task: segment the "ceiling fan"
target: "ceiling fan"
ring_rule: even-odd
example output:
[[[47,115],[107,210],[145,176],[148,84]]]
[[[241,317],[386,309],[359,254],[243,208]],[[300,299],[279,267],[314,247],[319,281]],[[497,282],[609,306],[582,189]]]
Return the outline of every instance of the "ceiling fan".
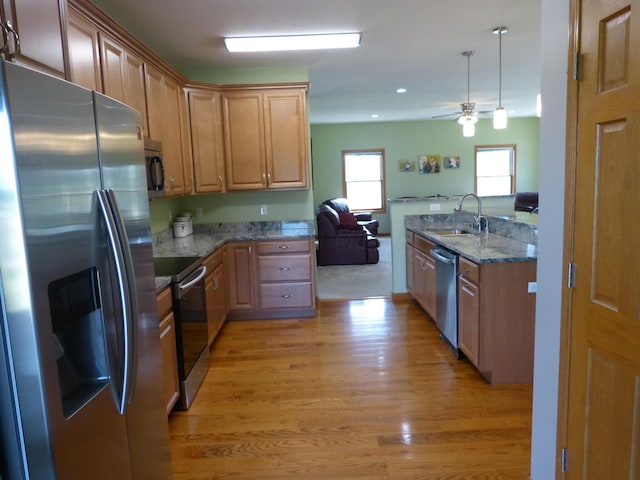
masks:
[[[431,118],[439,118],[451,116],[458,116],[457,121],[464,126],[468,124],[475,124],[477,121],[477,115],[482,114],[491,113],[491,111],[475,111],[475,103],[470,102],[470,57],[476,52],[470,51],[466,51],[461,54],[467,58],[467,103],[460,103],[461,111],[449,114],[439,115]]]

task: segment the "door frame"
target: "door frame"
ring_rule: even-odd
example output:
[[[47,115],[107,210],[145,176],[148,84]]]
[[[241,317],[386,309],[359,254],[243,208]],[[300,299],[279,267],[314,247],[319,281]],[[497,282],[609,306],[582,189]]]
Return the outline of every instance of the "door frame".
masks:
[[[556,479],[560,480],[566,478],[566,474],[562,470],[562,450],[567,446],[568,428],[568,402],[570,363],[571,320],[572,290],[568,287],[569,265],[574,259],[575,226],[577,153],[578,102],[579,82],[576,78],[576,58],[580,51],[580,34],[581,0],[570,0],[569,24],[569,46],[567,64],[570,68],[567,78],[566,148],[565,153],[565,191],[563,257],[563,271],[562,278],[567,280],[562,282],[561,325],[557,429],[556,454]]]

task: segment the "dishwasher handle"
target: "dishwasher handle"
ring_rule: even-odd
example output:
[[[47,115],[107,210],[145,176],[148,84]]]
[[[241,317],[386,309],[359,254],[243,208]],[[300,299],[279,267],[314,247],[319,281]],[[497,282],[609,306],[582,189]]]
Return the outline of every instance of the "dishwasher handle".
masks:
[[[443,251],[439,249],[432,249],[431,252],[432,256],[437,260],[447,264],[455,264],[455,257],[451,257],[443,255]]]

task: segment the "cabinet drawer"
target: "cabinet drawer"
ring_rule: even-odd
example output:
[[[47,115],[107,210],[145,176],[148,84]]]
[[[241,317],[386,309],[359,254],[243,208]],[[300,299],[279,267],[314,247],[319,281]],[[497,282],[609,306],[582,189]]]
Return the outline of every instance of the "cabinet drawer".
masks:
[[[264,284],[260,285],[260,306],[265,309],[288,308],[307,308],[313,306],[313,290],[311,282],[302,282],[300,283],[270,284]]]
[[[222,264],[223,254],[220,247],[204,259],[203,263],[206,267],[207,271],[207,275],[212,274],[218,266]]]
[[[405,233],[405,237],[406,243],[410,245],[414,245],[414,234],[412,231],[406,230]]]
[[[308,254],[304,255],[287,255],[259,256],[259,282],[280,281],[293,281],[298,280],[309,281],[311,277],[312,266],[311,255]]]
[[[469,280],[477,285],[479,284],[480,268],[478,264],[474,263],[463,257],[459,257],[459,274],[464,278]]]
[[[258,254],[280,254],[297,253],[310,252],[310,240],[292,240],[290,241],[282,241],[258,242]]]
[[[431,255],[431,250],[435,248],[435,244],[430,241],[423,238],[415,234],[414,239],[414,246],[418,249],[429,255]]]
[[[157,296],[158,316],[161,321],[167,314],[172,311],[172,301],[171,288],[167,287],[160,292]]]

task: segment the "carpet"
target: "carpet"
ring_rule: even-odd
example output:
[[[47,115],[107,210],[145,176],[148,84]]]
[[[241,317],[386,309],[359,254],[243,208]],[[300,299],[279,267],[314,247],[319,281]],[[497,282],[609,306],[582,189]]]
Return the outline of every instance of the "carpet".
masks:
[[[373,297],[391,296],[392,290],[391,237],[378,237],[380,242],[379,253],[380,258],[378,264],[353,265],[317,266],[317,284],[318,298],[322,300],[329,299],[359,299]]]

